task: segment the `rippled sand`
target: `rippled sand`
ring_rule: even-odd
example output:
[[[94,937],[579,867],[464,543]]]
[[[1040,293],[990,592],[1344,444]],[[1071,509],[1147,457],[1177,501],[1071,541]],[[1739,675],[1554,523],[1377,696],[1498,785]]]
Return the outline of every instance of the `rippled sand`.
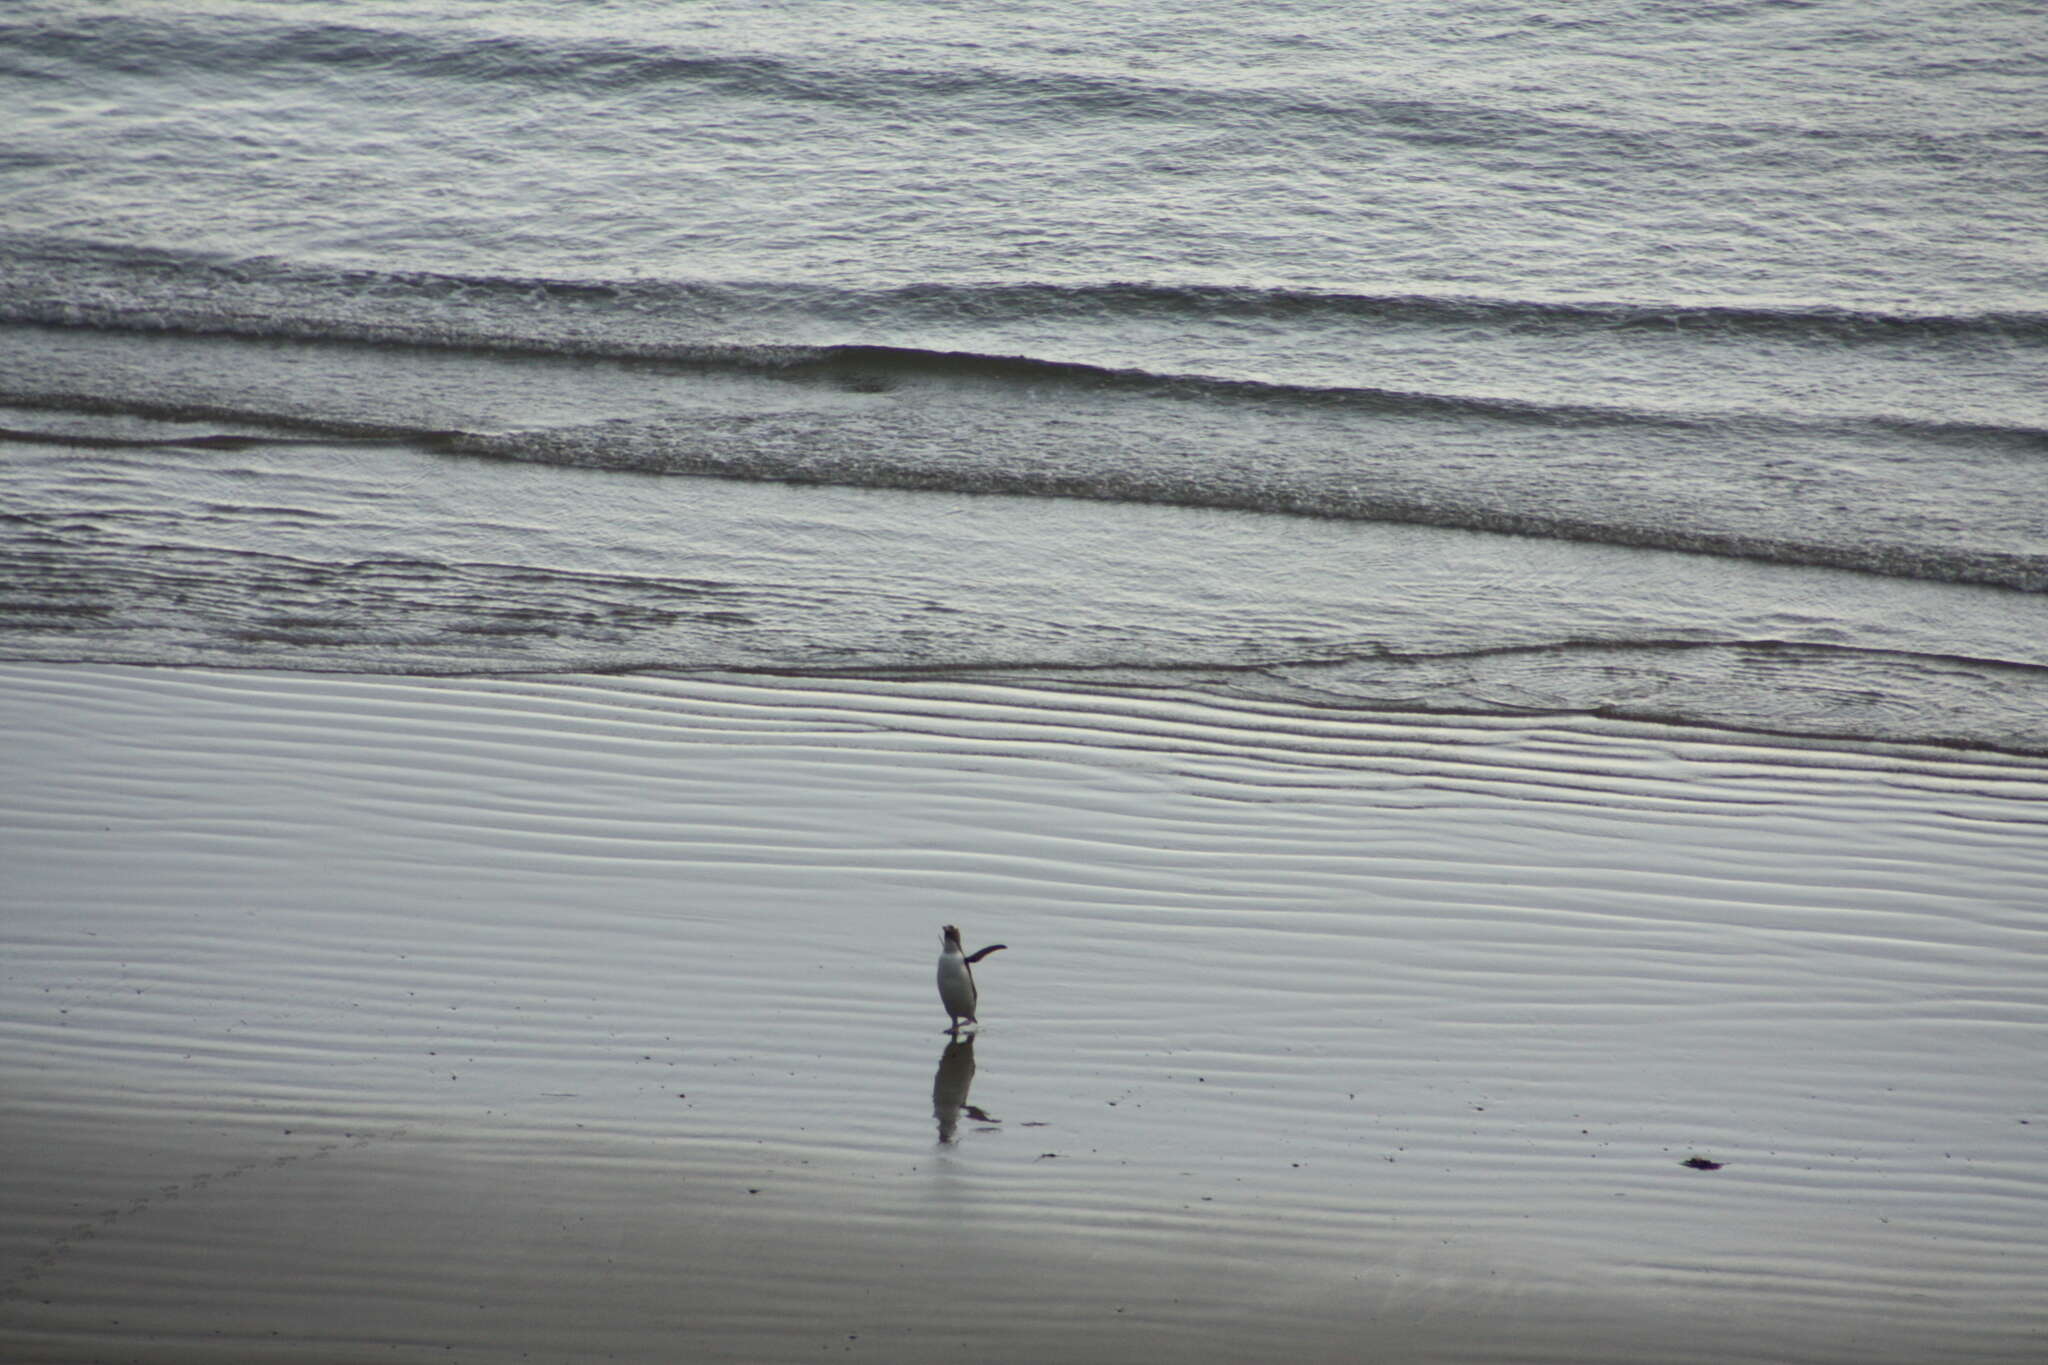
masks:
[[[4,967],[0,967],[0,1348],[34,1361],[774,1360],[2035,1361],[2048,1346],[2048,975],[2048,763],[1952,751],[1791,746],[1639,724],[1448,720],[983,685],[750,679],[435,681],[14,664],[0,668]],[[981,965],[984,1028],[950,1051],[930,972],[943,922],[1010,948]]]

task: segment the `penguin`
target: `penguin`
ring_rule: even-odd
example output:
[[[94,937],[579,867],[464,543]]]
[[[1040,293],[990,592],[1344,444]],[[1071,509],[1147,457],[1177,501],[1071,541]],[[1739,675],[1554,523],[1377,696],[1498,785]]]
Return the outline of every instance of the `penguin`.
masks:
[[[958,928],[947,924],[942,930],[942,949],[937,966],[937,985],[941,1000],[951,1019],[950,1032],[957,1033],[963,1019],[969,1023],[978,1023],[976,1012],[978,993],[970,965],[1007,946],[997,944],[982,948],[971,955],[964,954]]]

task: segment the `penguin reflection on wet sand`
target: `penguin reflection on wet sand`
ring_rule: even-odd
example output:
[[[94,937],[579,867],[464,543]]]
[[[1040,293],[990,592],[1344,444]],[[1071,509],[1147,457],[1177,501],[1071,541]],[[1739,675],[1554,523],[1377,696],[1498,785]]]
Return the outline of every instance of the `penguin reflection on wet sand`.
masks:
[[[976,1012],[978,993],[971,968],[972,964],[1007,946],[1003,944],[989,945],[968,956],[964,953],[958,928],[947,924],[942,930],[942,949],[937,966],[937,986],[941,1000],[951,1019],[950,1032],[957,1034],[962,1021],[972,1024],[978,1023]]]
[[[971,1033],[964,1037],[954,1036],[944,1050],[934,1079],[933,1110],[938,1126],[938,1140],[943,1145],[953,1144],[957,1139],[958,1124],[963,1116],[978,1123],[991,1124],[1000,1122],[966,1100],[977,1068],[974,1055],[975,1037]]]

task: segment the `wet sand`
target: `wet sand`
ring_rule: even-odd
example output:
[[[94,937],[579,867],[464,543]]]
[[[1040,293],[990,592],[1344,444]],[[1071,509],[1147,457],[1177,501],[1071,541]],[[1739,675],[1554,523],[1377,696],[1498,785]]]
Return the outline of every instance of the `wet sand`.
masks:
[[[973,684],[739,678],[448,680],[0,665],[6,907],[0,922],[0,1349],[32,1361],[745,1360],[2035,1361],[2048,1349],[2048,802],[2048,763],[1965,751],[1788,744],[1645,724],[1420,717]],[[982,964],[983,1028],[951,1053],[930,975],[942,923],[1011,947]]]

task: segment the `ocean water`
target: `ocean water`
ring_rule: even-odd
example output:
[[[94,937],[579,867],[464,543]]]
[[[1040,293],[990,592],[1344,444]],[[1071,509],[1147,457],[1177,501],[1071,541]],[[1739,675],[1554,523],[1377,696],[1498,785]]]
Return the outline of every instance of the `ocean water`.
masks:
[[[2041,257],[2044,33],[2025,4],[1564,5],[1033,5],[27,4],[0,19],[0,90],[10,127],[0,193],[0,418],[6,429],[6,656],[412,672],[703,668],[1000,671],[1424,709],[1608,713],[1804,734],[2048,748],[2048,266]]]

